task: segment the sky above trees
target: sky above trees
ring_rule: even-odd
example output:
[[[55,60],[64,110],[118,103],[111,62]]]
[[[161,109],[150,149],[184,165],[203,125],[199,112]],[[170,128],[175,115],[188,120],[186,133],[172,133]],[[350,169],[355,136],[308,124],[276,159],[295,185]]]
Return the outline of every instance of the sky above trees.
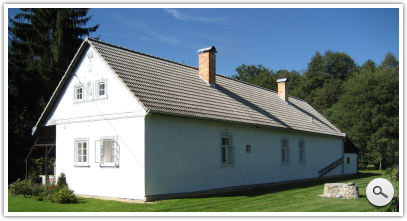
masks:
[[[87,25],[92,26],[100,24],[99,29],[90,36],[96,37],[100,36],[100,40],[156,56],[193,66],[198,68],[198,49],[214,45],[217,49],[217,73],[227,76],[236,74],[235,68],[243,64],[263,65],[275,71],[282,69],[290,71],[295,70],[302,73],[317,50],[323,54],[328,50],[339,52],[344,52],[354,59],[356,64],[361,65],[370,59],[378,64],[383,60],[386,53],[391,52],[399,59],[399,8],[372,8],[208,8],[102,8],[98,5],[88,5],[91,9],[88,14],[93,16]],[[8,8],[9,16],[15,15],[19,10]],[[259,7],[253,4],[242,7]],[[111,7],[124,7],[121,5],[111,5]],[[184,5],[184,7],[197,7],[193,5]],[[155,7],[160,7],[160,5],[149,5]],[[133,7],[141,7],[140,4]],[[169,5],[175,7],[178,5]]]

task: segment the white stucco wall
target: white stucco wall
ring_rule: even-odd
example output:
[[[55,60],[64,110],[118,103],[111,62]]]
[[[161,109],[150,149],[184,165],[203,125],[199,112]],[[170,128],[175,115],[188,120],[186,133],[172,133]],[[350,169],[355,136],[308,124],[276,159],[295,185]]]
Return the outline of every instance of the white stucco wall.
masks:
[[[146,168],[146,196],[173,193],[189,192],[235,186],[274,182],[318,177],[318,171],[342,157],[342,138],[331,137],[269,128],[258,128],[252,126],[220,122],[191,119],[149,114],[146,118]],[[234,168],[228,167],[221,167],[221,158],[220,133],[226,129],[232,133],[236,150],[236,162]],[[288,138],[292,162],[288,165],[281,165],[281,138],[284,136]],[[298,165],[298,139],[303,139],[305,143],[305,165]],[[342,174],[342,167],[338,166],[326,176]],[[251,145],[251,153],[246,153],[246,145]]]
[[[344,156],[344,173],[347,174],[353,174],[357,173],[357,154],[355,153],[345,153]],[[349,158],[349,165],[347,162],[347,158]]]
[[[58,176],[63,171],[66,175],[68,184],[77,194],[81,194],[138,199],[144,199],[144,123],[145,111],[120,81],[95,52],[91,47],[84,56],[75,71],[78,78],[72,75],[68,85],[48,119],[47,125],[56,124],[56,171]],[[119,168],[101,168],[99,163],[95,163],[95,141],[107,136],[115,136],[120,147],[120,163]],[[79,83],[79,79],[85,86],[88,81],[93,82],[96,89],[95,81],[103,78],[108,80],[107,91],[108,99],[100,99],[87,100],[81,103],[74,103],[74,85]],[[88,145],[89,167],[74,167],[75,140],[79,138],[87,138],[89,141]],[[90,53],[94,53],[91,60],[86,56]]]

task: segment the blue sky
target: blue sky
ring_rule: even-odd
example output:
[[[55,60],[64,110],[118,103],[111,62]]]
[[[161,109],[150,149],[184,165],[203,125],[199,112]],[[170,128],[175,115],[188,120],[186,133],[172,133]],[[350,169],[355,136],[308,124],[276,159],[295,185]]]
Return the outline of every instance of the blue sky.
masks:
[[[227,76],[231,76],[236,73],[235,69],[240,65],[260,64],[275,71],[282,69],[304,71],[317,50],[323,54],[328,50],[344,52],[351,56],[357,64],[362,65],[366,60],[371,59],[379,65],[387,52],[392,52],[399,58],[399,8],[221,8],[112,8],[97,8],[90,9],[89,15],[94,15],[87,25],[91,26],[100,23],[100,28],[90,36],[96,37],[100,35],[100,40],[145,53],[193,66],[198,68],[198,49],[214,45],[217,49],[217,73]],[[19,10],[9,9],[9,16],[16,14]]]

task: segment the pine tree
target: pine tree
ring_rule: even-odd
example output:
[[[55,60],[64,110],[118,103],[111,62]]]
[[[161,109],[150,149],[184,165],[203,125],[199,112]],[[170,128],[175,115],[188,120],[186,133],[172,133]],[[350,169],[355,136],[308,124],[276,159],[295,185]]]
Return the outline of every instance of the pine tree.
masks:
[[[12,182],[19,177],[23,177],[25,172],[23,163],[28,152],[27,148],[30,148],[35,138],[31,137],[31,129],[35,124],[38,119],[64,73],[82,42],[84,37],[96,31],[99,25],[91,27],[84,27],[91,18],[91,16],[87,16],[89,9],[53,8],[35,8],[31,9],[20,9],[22,12],[18,14],[13,18],[9,18],[10,22],[8,29],[9,38],[8,43],[8,108],[9,106],[8,119],[9,169],[9,182]]]

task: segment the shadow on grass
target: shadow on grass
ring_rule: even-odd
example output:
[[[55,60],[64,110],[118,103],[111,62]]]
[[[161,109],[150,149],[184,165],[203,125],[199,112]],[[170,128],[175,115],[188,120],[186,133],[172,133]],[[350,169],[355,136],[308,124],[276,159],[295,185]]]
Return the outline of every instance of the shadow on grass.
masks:
[[[89,202],[89,200],[90,199],[86,198],[77,197],[78,201],[78,204],[85,204]]]
[[[226,197],[235,197],[239,196],[254,197],[265,195],[278,192],[310,187],[314,186],[323,185],[326,183],[338,183],[345,182],[351,180],[361,179],[376,176],[383,175],[380,173],[372,173],[368,172],[350,176],[333,178],[321,179],[310,181],[305,181],[296,183],[282,184],[278,184],[269,186],[257,187],[251,189],[220,193],[210,194],[198,196],[181,197],[185,199],[200,198],[205,198]],[[365,194],[360,196],[360,198],[366,198]],[[357,181],[355,185],[358,185]]]

